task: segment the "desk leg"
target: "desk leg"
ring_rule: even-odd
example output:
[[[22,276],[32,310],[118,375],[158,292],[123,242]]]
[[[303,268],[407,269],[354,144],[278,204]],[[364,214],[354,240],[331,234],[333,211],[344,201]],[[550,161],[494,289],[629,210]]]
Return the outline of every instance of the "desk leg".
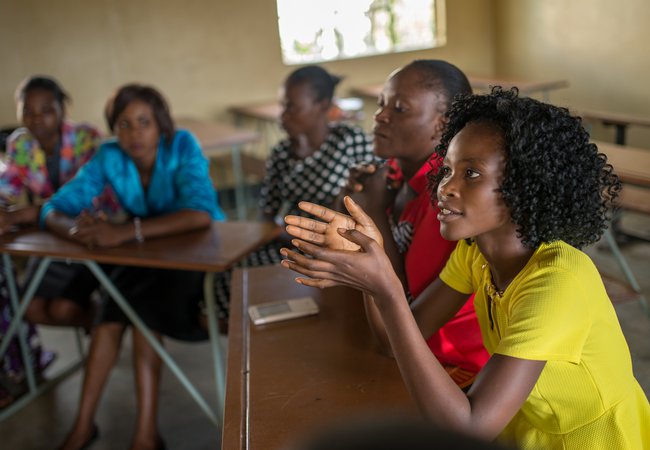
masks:
[[[111,297],[118,305],[133,324],[145,337],[168,367],[190,394],[205,413],[215,425],[220,426],[220,422],[217,416],[194,386],[163,347],[155,338],[144,323],[131,307],[123,296],[104,272],[95,261],[83,260],[84,263],[108,292]]]
[[[0,345],[0,358],[4,355],[13,336],[18,329],[19,344],[21,348],[21,354],[25,367],[29,391],[15,400],[12,404],[0,411],[0,421],[9,417],[26,405],[33,399],[77,370],[82,365],[83,359],[73,363],[53,377],[37,386],[31,361],[31,356],[25,334],[25,327],[21,327],[24,314],[51,261],[51,258],[42,258],[20,304],[16,282],[13,275],[11,259],[7,253],[2,255],[10,298],[14,314],[11,324]]]
[[[646,314],[650,318],[650,306],[641,289],[632,271],[622,253],[610,229],[606,229],[604,235],[616,260],[633,290],[639,294],[639,300]]]
[[[10,325],[0,345],[0,359],[4,356],[13,337],[21,326],[23,318],[27,308],[51,261],[51,258],[42,258],[20,304],[19,305],[18,294],[15,279],[13,275],[11,259],[8,254],[3,254],[3,259],[11,303],[14,312],[14,316]],[[19,335],[19,340],[30,391],[34,391],[36,387],[35,379],[30,361],[30,356],[26,341],[24,326]]]
[[[223,358],[219,342],[219,332],[216,317],[217,312],[216,310],[214,294],[214,273],[208,271],[204,278],[204,298],[206,305],[206,309],[210,340],[214,366],[216,384],[217,402],[221,417],[223,414],[225,391],[225,370]]]
[[[244,182],[244,178],[241,160],[241,145],[234,145],[231,150],[231,160],[232,168],[235,184],[235,193],[237,216],[237,220],[246,220],[246,201],[244,189],[245,189]]]

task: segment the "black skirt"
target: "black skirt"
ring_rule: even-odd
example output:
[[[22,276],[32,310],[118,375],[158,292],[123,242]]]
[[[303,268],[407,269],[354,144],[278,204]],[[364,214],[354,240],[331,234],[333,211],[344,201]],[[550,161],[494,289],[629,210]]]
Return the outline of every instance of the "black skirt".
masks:
[[[113,266],[104,269],[115,285],[146,325],[151,329],[173,338],[186,341],[206,340],[209,334],[199,325],[199,304],[203,297],[203,283],[204,273],[191,271],[157,269],[141,267]],[[116,303],[104,291],[103,296],[107,299],[101,318],[101,322],[117,322],[129,324],[129,320]]]
[[[196,341],[207,339],[207,333],[199,324],[200,303],[203,298],[203,283],[204,273],[200,272],[110,265],[100,265],[126,300],[150,329],[179,340]],[[74,301],[83,306],[90,306],[90,294],[101,285],[85,265],[76,263],[52,262],[34,295],[46,298],[66,298]],[[102,287],[100,290],[103,306],[99,322],[115,322],[130,324],[129,320],[119,307]],[[32,278],[39,261],[35,257],[29,264],[26,286]]]

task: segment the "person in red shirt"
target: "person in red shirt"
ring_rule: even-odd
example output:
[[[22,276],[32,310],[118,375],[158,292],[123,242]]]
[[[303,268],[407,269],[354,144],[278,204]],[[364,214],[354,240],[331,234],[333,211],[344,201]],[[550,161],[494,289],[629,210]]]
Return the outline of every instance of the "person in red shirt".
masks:
[[[376,156],[388,160],[383,166],[371,165],[359,166],[351,171],[350,179],[340,195],[337,209],[343,211],[342,198],[348,194],[368,213],[382,233],[385,249],[404,287],[408,299],[413,302],[426,297],[426,289],[438,276],[457,242],[442,239],[438,218],[438,208],[432,205],[427,187],[427,172],[438,169],[440,161],[433,155],[446,123],[445,113],[455,96],[471,94],[470,83],[462,71],[450,63],[439,60],[416,60],[392,73],[388,78],[378,99],[378,108],[374,116],[374,151]],[[471,297],[452,319],[427,340],[429,346],[459,386],[466,387],[472,383],[475,375],[487,361],[489,356],[482,343],[482,338],[474,310],[473,299]]]

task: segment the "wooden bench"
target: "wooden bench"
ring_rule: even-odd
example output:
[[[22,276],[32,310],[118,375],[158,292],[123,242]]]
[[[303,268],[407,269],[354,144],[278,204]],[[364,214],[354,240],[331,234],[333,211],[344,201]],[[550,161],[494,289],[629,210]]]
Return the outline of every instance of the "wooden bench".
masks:
[[[619,145],[625,145],[627,127],[633,125],[635,126],[650,127],[650,118],[646,117],[640,117],[627,114],[607,112],[594,110],[583,110],[576,113],[586,121],[591,122],[599,122],[606,126],[614,126],[616,130],[615,142]]]

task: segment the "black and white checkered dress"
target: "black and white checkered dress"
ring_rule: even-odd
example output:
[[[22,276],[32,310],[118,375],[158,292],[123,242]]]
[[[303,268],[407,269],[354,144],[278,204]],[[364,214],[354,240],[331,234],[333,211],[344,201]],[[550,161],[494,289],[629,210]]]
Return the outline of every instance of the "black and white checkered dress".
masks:
[[[310,156],[304,159],[298,159],[291,153],[289,139],[282,140],[274,147],[266,163],[266,171],[261,190],[259,205],[263,214],[276,217],[276,222],[282,223],[285,215],[305,215],[297,206],[300,201],[307,201],[328,206],[332,204],[348,177],[350,168],[358,164],[373,162],[376,158],[373,153],[372,140],[361,128],[342,123],[332,123],[324,144]],[[247,255],[244,263],[249,267],[280,263],[281,259],[279,251],[286,243],[274,241]],[[215,274],[215,294],[221,318],[227,318],[230,292],[230,271],[222,274]]]

